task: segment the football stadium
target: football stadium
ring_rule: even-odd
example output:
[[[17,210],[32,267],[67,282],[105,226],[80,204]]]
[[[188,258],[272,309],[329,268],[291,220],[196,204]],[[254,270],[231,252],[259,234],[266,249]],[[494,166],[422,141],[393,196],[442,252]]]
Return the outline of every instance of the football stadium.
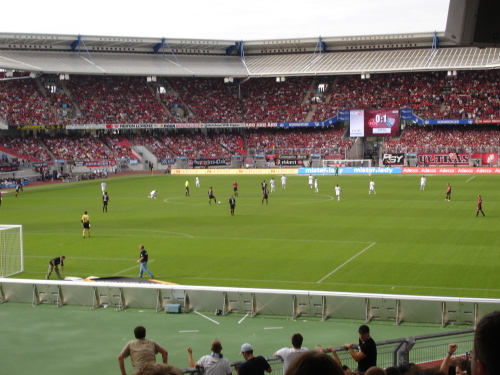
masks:
[[[497,5],[487,1],[451,1],[445,32],[238,41],[55,34],[0,33],[0,317],[4,322],[2,368],[5,373],[77,374],[148,373],[123,347],[134,338],[134,327],[146,326],[147,337],[168,351],[168,364],[190,374],[221,374],[195,360],[207,354],[223,359],[210,343],[217,337],[235,375],[251,359],[241,345],[247,343],[266,359],[268,373],[290,373],[278,349],[292,345],[289,338],[300,331],[307,349],[325,349],[329,360],[363,374],[367,337],[376,341],[376,367],[398,369],[397,374],[418,373],[437,368],[444,374],[471,370],[474,331],[483,317],[500,310],[499,253],[500,44],[497,31],[484,27],[500,14]]]

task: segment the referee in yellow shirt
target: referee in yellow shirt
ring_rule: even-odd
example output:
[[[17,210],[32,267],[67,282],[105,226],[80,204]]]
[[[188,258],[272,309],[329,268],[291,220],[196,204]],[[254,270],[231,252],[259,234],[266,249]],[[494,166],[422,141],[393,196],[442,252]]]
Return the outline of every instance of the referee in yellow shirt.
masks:
[[[87,230],[88,236],[89,238],[90,236],[90,221],[89,216],[87,213],[87,211],[85,211],[83,217],[82,215],[81,221],[83,225],[83,238],[85,238],[85,234]]]

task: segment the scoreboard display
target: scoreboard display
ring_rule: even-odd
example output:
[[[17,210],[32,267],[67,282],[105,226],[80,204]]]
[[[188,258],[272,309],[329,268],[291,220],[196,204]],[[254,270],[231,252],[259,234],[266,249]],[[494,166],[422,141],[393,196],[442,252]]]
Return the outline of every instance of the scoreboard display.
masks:
[[[400,132],[400,117],[399,110],[390,109],[392,110],[349,110],[350,133],[350,137],[365,137],[398,136]]]

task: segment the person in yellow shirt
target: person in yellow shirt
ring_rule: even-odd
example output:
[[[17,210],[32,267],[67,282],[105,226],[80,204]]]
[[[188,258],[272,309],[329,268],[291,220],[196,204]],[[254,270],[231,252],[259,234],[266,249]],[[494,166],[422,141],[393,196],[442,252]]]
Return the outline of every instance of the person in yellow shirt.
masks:
[[[190,196],[189,187],[189,179],[187,179],[185,183],[185,190],[186,190],[185,194],[186,196]]]
[[[89,238],[90,236],[90,220],[87,211],[85,211],[83,217],[82,215],[81,221],[83,225],[83,238],[85,238],[85,234],[87,230],[88,236]]]

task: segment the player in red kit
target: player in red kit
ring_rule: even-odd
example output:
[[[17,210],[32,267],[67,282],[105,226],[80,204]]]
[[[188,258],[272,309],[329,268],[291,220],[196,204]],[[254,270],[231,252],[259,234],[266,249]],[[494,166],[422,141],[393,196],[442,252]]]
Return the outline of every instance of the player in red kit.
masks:
[[[236,181],[235,180],[233,184],[232,187],[233,185],[234,196],[237,197],[238,197],[238,185]]]
[[[477,208],[476,217],[478,217],[479,212],[481,212],[484,218],[485,215],[482,209],[482,199],[481,195],[478,195]]]

